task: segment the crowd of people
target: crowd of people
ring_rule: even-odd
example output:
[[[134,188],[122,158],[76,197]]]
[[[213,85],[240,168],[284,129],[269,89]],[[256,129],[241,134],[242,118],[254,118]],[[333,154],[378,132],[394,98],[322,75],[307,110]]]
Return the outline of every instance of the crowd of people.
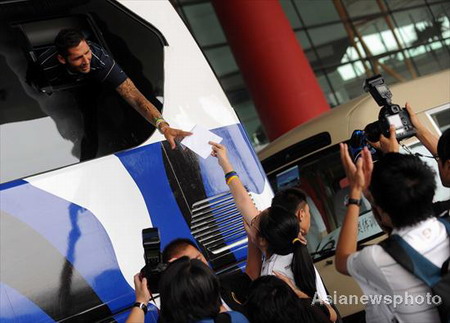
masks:
[[[389,139],[381,135],[379,143],[372,143],[383,151],[383,158],[373,164],[369,150],[365,148],[356,163],[351,159],[346,144],[341,144],[341,158],[350,186],[347,210],[336,250],[335,264],[338,272],[355,278],[365,295],[393,296],[406,294],[440,296],[441,303],[401,303],[394,305],[390,302],[366,303],[366,322],[447,322],[449,318],[448,297],[450,247],[449,236],[450,229],[448,201],[433,202],[436,185],[433,170],[418,157],[410,154],[400,154],[395,129],[391,126]],[[258,211],[228,158],[226,149],[223,145],[211,142],[212,154],[218,161],[241,216],[249,238],[246,271],[217,277],[195,243],[188,239],[177,239],[168,244],[163,252],[163,261],[169,264],[160,283],[160,301],[159,322],[342,322],[336,305],[331,303],[327,289],[306,247],[306,238],[310,225],[310,214],[306,194],[298,188],[289,188],[276,193],[269,208]],[[417,137],[437,161],[442,185],[450,187],[450,129],[446,130],[439,139],[420,123],[408,103],[407,108],[417,132]],[[357,232],[359,209],[363,195],[370,201],[375,218],[388,237],[384,242],[366,247],[357,252]],[[147,304],[151,294],[147,287],[146,279],[137,274],[134,278],[136,293],[136,302],[127,322],[143,322]],[[397,255],[406,244],[425,261],[414,263],[413,269],[407,267]],[[441,284],[441,289],[433,289],[425,277],[429,268],[437,269],[434,286]],[[421,268],[426,261],[431,267]]]
[[[419,296],[433,293],[442,299],[441,305],[426,303],[417,304],[367,303],[366,309],[366,322],[448,322],[450,310],[450,277],[448,271],[450,251],[448,214],[450,201],[433,202],[436,185],[432,170],[417,156],[400,154],[395,129],[391,126],[389,139],[381,134],[378,142],[370,143],[383,152],[383,157],[374,165],[369,150],[365,147],[356,163],[351,158],[346,144],[341,144],[341,159],[350,186],[348,204],[336,251],[335,264],[338,271],[355,279],[365,295],[403,295],[407,291]],[[298,188],[289,188],[276,193],[269,208],[259,212],[228,158],[226,147],[211,141],[212,155],[217,159],[244,223],[248,238],[248,250],[246,271],[217,277],[195,243],[187,239],[177,239],[168,244],[163,252],[163,262],[168,264],[159,283],[160,299],[159,322],[165,322],[339,322],[343,321],[336,306],[330,301],[327,289],[308,251],[306,236],[310,228],[310,213],[306,194]],[[55,48],[44,52],[38,60],[50,79],[87,79],[110,86],[164,135],[172,148],[176,148],[176,140],[191,133],[171,128],[154,105],[144,97],[131,80],[100,45],[87,41],[83,34],[76,30],[68,29],[60,31],[55,42]],[[419,139],[437,161],[443,186],[450,187],[450,128],[438,139],[418,120],[410,106],[405,104]],[[384,242],[357,251],[358,218],[363,196],[371,203],[374,215],[380,226],[389,236]],[[128,318],[128,322],[144,322],[148,303],[151,297],[146,278],[139,274],[134,277],[136,301]]]

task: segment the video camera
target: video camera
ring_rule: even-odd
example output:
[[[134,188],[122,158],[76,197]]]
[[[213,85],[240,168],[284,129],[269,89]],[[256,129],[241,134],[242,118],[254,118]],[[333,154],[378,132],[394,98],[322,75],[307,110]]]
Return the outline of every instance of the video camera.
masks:
[[[158,228],[148,228],[142,230],[142,237],[144,252],[145,266],[141,270],[141,277],[145,277],[147,280],[148,289],[153,293],[159,293],[159,282],[162,274],[168,265],[162,263],[162,257],[160,249],[160,234]]]
[[[391,124],[396,127],[396,136],[397,140],[400,140],[414,136],[416,132],[413,126],[408,113],[406,109],[402,108],[398,104],[393,104],[391,100],[392,94],[381,75],[376,75],[365,80],[363,87],[365,92],[369,92],[374,99],[381,108],[377,121],[366,126],[366,134],[369,140],[373,142],[376,142],[381,134],[388,138],[390,137],[389,130]]]

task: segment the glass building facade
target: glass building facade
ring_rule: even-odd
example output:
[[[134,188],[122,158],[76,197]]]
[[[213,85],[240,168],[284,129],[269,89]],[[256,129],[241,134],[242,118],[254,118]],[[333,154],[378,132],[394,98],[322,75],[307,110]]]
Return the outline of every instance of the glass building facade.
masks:
[[[439,71],[450,67],[450,1],[434,0],[279,0],[298,40],[306,55],[329,104],[334,107],[362,94],[362,84],[366,76],[381,73],[388,84],[410,80],[414,78]],[[256,148],[267,141],[255,107],[214,10],[211,0],[171,0],[199,44],[219,79],[231,103],[237,112]],[[278,1],[276,0],[257,0],[261,1]]]

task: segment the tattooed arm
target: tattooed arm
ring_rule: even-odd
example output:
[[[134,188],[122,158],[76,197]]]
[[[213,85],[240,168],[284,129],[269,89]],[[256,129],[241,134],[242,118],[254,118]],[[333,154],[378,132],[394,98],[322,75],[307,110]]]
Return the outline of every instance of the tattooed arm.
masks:
[[[116,90],[122,97],[125,100],[145,118],[150,123],[155,126],[158,119],[162,119],[162,115],[152,103],[148,101],[145,97],[136,87],[130,78],[127,78],[124,82],[117,87]],[[186,132],[179,129],[175,129],[170,127],[168,123],[164,121],[158,124],[158,129],[165,137],[169,142],[173,150],[176,147],[175,140],[181,140],[182,138],[191,134],[190,132]]]

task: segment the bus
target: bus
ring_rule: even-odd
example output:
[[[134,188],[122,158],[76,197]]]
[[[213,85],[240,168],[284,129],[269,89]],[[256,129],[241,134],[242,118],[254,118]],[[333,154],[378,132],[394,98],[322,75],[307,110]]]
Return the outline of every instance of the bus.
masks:
[[[362,292],[352,278],[337,273],[334,264],[334,252],[345,212],[345,200],[348,195],[348,183],[340,160],[339,143],[348,141],[354,130],[362,130],[368,124],[377,120],[380,108],[370,95],[362,95],[315,118],[291,130],[268,145],[258,153],[260,159],[274,191],[291,186],[298,186],[308,193],[311,212],[311,229],[308,235],[308,248],[315,260],[315,264],[324,280],[333,300],[339,300],[339,296],[344,295],[349,304],[337,303],[341,314],[345,317],[361,315],[364,306],[348,299],[350,295],[361,296]],[[393,102],[404,106],[404,102],[409,102],[421,121],[437,136],[450,127],[450,70],[445,70],[438,73],[418,78],[414,80],[393,85],[391,89]],[[374,219],[370,204],[363,200],[359,218],[358,245],[377,242],[384,238],[383,232]],[[416,153],[438,173],[438,165],[427,150],[416,138],[414,137],[402,141],[401,153]],[[446,200],[450,197],[450,189],[442,186],[438,175],[436,175],[437,188],[435,201]]]
[[[205,159],[180,146],[172,150],[161,134],[118,96],[114,90],[77,81],[64,83],[51,80],[40,67],[38,57],[52,46],[56,35],[62,28],[79,28],[88,39],[105,47],[140,90],[163,114],[172,127],[189,131],[198,124],[221,137],[238,172],[258,208],[263,209],[269,205],[273,192],[243,127],[203,54],[169,1],[87,0],[48,1],[44,0],[0,0],[0,153],[0,231],[0,322],[104,321],[125,321],[134,302],[133,277],[144,265],[142,234],[144,228],[156,227],[160,230],[162,248],[172,239],[180,237],[194,239],[218,275],[245,267],[247,239],[243,224],[216,159],[211,157]],[[152,306],[145,320],[157,322],[157,310]]]

